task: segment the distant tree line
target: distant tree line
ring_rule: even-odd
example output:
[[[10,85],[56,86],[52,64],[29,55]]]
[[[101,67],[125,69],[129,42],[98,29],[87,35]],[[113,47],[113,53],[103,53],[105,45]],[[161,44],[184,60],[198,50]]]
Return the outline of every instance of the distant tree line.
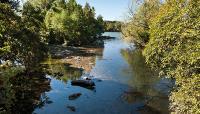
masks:
[[[167,0],[161,3],[160,0],[144,0],[138,9],[133,15],[131,19],[128,23],[124,23],[122,28],[122,32],[126,39],[133,41],[136,45],[138,47],[143,49],[143,54],[145,57],[147,62],[151,67],[160,71],[160,76],[163,76],[175,79],[176,83],[174,90],[170,95],[170,109],[172,113],[179,114],[196,114],[200,113],[200,77],[200,4],[200,0]]]
[[[104,21],[104,30],[107,32],[120,32],[121,30],[121,22],[119,21]]]
[[[103,32],[103,17],[101,16],[95,17],[95,9],[88,4],[88,3],[83,7],[74,0],[27,0],[23,5],[23,9],[19,8],[19,0],[1,0],[0,3],[0,66],[2,61],[6,61],[8,60],[13,63],[17,62],[25,66],[29,70],[42,60],[47,54],[47,45],[52,44],[58,44],[73,45],[77,46],[82,45],[88,45],[95,41]]]

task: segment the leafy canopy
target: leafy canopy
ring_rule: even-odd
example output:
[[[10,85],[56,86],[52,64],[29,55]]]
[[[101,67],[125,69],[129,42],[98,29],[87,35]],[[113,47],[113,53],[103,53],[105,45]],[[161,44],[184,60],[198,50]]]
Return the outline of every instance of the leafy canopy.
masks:
[[[153,67],[161,70],[160,75],[166,75],[172,78],[176,78],[176,84],[177,86],[176,91],[172,92],[170,97],[171,103],[171,109],[176,113],[200,113],[200,102],[199,98],[200,94],[199,89],[200,91],[200,32],[199,27],[200,29],[200,5],[199,7],[200,1],[198,0],[169,0],[162,6],[157,15],[152,19],[150,27],[150,39],[149,43],[145,46],[144,54],[148,63]]]

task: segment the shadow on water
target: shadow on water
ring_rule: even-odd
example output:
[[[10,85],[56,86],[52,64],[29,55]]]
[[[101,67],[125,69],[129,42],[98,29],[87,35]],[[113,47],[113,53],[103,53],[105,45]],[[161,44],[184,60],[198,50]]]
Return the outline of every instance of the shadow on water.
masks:
[[[4,74],[1,74],[0,80],[0,113],[5,114],[31,114],[34,110],[37,107],[41,107],[45,105],[45,104],[49,104],[53,102],[45,95],[45,92],[47,92],[51,90],[50,83],[50,79],[48,78],[46,78],[45,74],[40,72],[34,73],[28,75],[25,73],[18,73],[13,71],[14,69],[10,68],[12,69],[7,69],[7,71],[4,71]]]

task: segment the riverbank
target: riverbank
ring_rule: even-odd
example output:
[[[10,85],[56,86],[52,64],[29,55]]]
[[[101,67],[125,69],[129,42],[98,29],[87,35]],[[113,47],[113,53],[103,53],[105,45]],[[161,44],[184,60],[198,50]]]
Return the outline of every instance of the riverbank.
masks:
[[[49,53],[51,56],[51,57],[55,59],[69,57],[67,56],[82,55],[94,55],[94,51],[99,49],[100,50],[104,48],[104,41],[107,40],[115,39],[116,38],[115,36],[103,35],[99,37],[98,37],[96,41],[95,41],[89,45],[75,46],[58,45],[54,45],[52,44],[48,46]],[[116,33],[118,32],[114,32],[112,33]]]

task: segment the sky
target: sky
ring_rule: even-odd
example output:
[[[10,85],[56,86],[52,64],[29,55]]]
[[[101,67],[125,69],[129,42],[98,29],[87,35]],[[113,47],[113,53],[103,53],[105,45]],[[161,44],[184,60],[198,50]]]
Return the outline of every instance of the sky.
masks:
[[[131,1],[132,0],[77,0],[78,3],[84,6],[87,1],[91,6],[95,7],[96,13],[97,17],[98,15],[102,15],[104,17],[104,21],[105,20],[115,21],[113,20],[121,21],[125,19],[125,14],[127,14],[128,10],[128,6],[130,5]]]

